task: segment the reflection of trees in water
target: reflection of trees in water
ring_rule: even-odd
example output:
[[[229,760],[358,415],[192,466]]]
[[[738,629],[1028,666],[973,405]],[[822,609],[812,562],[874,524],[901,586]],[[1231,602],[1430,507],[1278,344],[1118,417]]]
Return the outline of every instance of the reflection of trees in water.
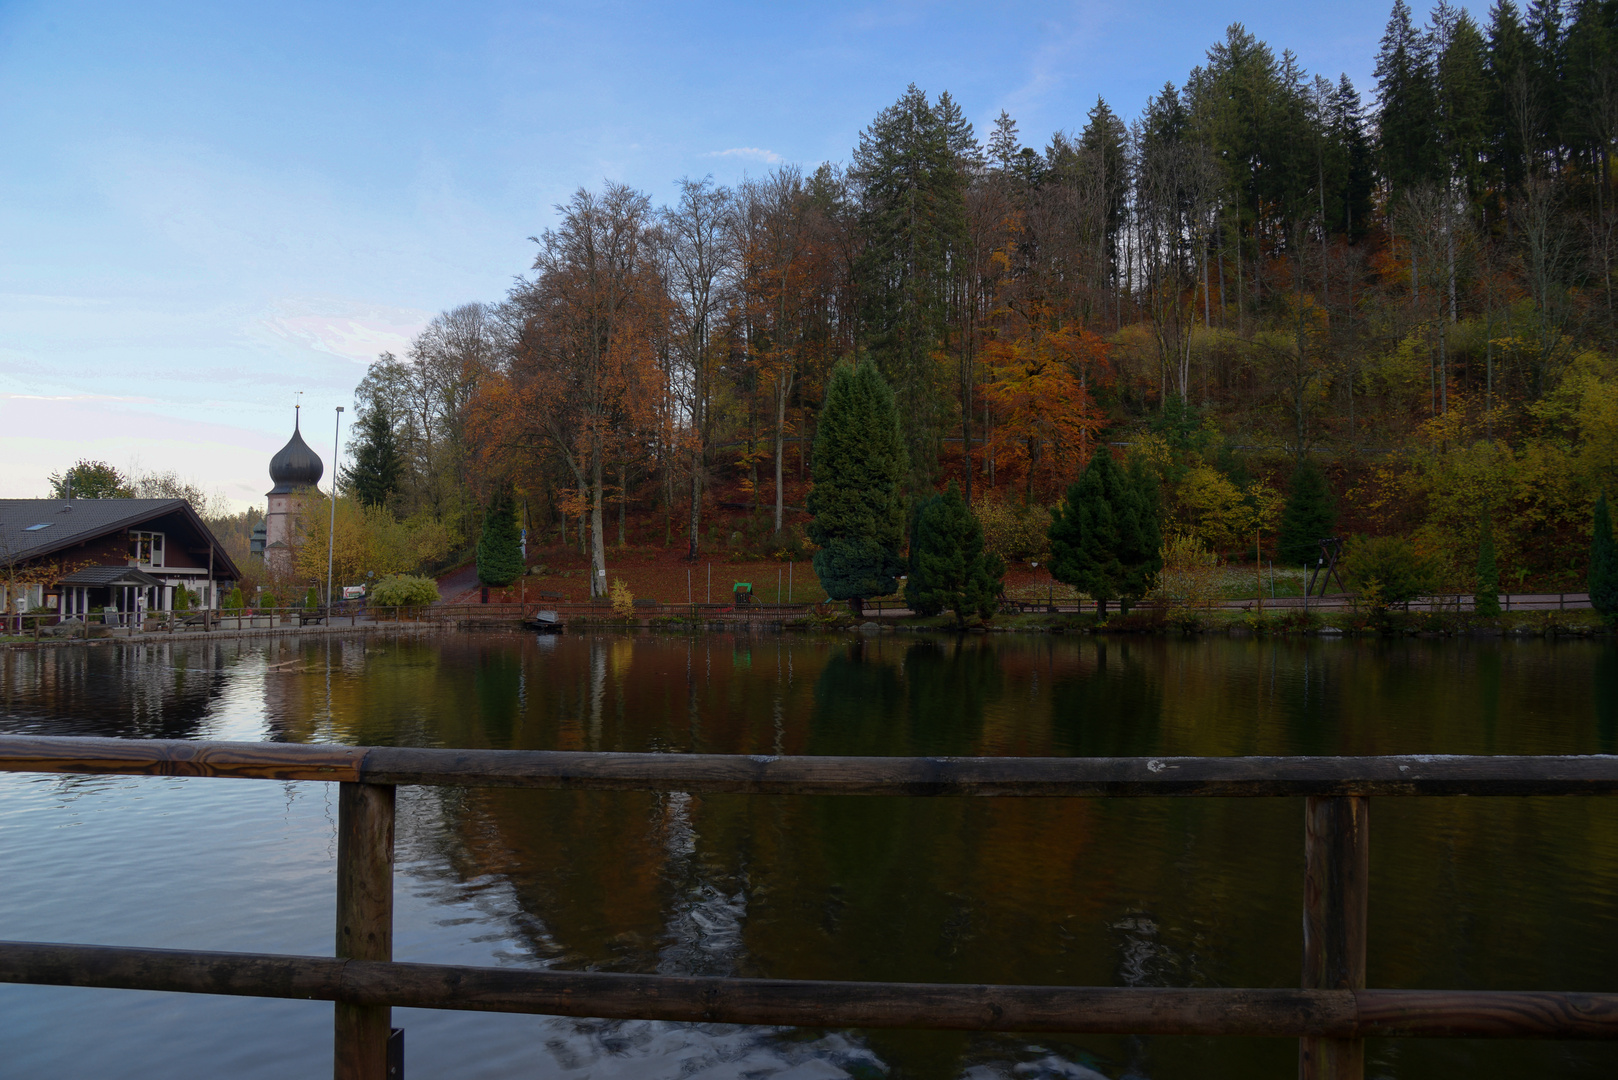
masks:
[[[1609,646],[1600,652],[1594,665],[1593,679],[1594,685],[1594,710],[1596,715],[1600,752],[1608,754],[1618,753],[1618,646]]]
[[[897,663],[885,659],[880,644],[860,639],[830,656],[814,686],[814,706],[805,754],[886,755],[901,753],[908,740],[901,718],[906,695]]]
[[[797,977],[1093,984],[1112,982],[1271,985],[1296,976],[1299,828],[1293,804],[1258,800],[926,800],[478,790],[429,794],[443,821],[432,841],[445,897],[479,896],[492,929],[518,943],[512,953],[568,967]],[[826,754],[1430,752],[1582,752],[1618,742],[1618,652],[1588,645],[1125,640],[1002,637],[806,639],[572,637],[541,647],[528,638],[459,635],[378,646],[334,644],[328,707],[324,653],[291,667],[289,712],[331,710],[333,732],[347,741],[534,748]],[[1494,957],[1503,940],[1533,941],[1513,976],[1581,985],[1594,977],[1562,933],[1546,944],[1537,925],[1595,926],[1603,910],[1594,885],[1570,899],[1522,898],[1522,882],[1548,861],[1583,866],[1603,850],[1598,880],[1618,874],[1618,834],[1599,806],[1568,799],[1518,824],[1483,818],[1488,800],[1429,801],[1380,853],[1400,965],[1384,982],[1419,982],[1463,954]],[[953,1036],[879,1035],[872,1042],[899,1075],[959,1075],[965,1044]],[[1505,913],[1427,934],[1417,904],[1438,896],[1454,907]],[[1191,1074],[1201,1066],[1194,1048],[1153,1041],[1154,1075]],[[1088,1041],[1112,1047],[1117,1062],[1136,1059],[1124,1042]],[[1480,889],[1476,860],[1495,882]]]
[[[997,652],[991,644],[960,638],[918,642],[905,651],[904,674],[908,695],[909,754],[968,755],[980,753],[985,703],[1000,697],[1005,687]]]
[[[497,748],[511,748],[522,694],[523,675],[519,659],[506,650],[482,652],[477,656],[472,680],[477,711],[485,746]]]
[[[72,646],[0,652],[0,684],[4,684],[0,708],[0,731],[9,734],[44,734],[138,738],[189,738],[197,735],[226,687],[229,666],[243,653],[241,642],[224,641],[90,647]]]
[[[1080,647],[1081,659],[1078,668],[1069,667],[1056,681],[1052,691],[1052,724],[1054,741],[1063,753],[1076,756],[1136,756],[1159,750],[1164,695],[1161,670],[1141,657],[1142,649],[1129,642],[1095,637]]]

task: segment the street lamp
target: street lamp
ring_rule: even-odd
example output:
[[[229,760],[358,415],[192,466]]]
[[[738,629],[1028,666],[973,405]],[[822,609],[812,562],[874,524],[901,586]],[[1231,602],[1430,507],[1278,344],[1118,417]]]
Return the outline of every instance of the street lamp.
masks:
[[[327,609],[327,623],[329,626],[333,595],[333,565],[336,503],[338,490],[338,458],[341,415],[344,411],[344,407],[336,406],[334,424],[334,441],[330,522],[328,542],[328,554]]]

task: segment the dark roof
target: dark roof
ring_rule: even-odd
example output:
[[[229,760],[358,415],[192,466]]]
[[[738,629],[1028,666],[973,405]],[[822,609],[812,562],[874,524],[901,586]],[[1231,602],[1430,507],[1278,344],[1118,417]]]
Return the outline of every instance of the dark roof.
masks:
[[[303,440],[295,417],[295,430],[289,442],[272,458],[269,469],[274,486],[268,494],[281,494],[299,491],[315,486],[323,475],[323,462]]]
[[[161,580],[134,567],[102,566],[89,566],[62,578],[58,584],[97,587],[119,586],[152,587],[163,585]]]
[[[105,535],[133,528],[165,515],[178,514],[188,519],[200,538],[214,547],[218,577],[238,579],[242,576],[229,555],[187,501],[180,499],[75,499],[70,502],[58,499],[0,499],[0,563],[18,563],[43,558]]]

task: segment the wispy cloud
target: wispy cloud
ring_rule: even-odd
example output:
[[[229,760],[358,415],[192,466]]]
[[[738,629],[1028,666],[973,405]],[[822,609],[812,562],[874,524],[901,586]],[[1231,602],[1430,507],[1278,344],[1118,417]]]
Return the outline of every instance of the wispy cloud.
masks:
[[[713,157],[734,157],[751,159],[761,161],[767,164],[775,164],[784,160],[782,156],[770,150],[756,147],[739,147],[718,151],[709,152],[706,156]]]
[[[157,399],[149,397],[84,394],[49,395],[16,393],[0,393],[0,399],[9,400],[44,401],[56,402],[79,401],[116,402],[142,404],[157,404]]]
[[[287,299],[275,304],[276,310],[260,320],[257,324],[275,336],[315,351],[362,363],[369,363],[384,351],[402,353],[408,348],[411,338],[427,323],[427,313],[414,310],[336,300]]]

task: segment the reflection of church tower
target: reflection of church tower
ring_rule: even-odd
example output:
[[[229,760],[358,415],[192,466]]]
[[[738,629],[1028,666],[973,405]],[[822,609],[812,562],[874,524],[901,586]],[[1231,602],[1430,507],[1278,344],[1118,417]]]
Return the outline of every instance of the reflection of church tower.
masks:
[[[274,485],[268,494],[264,556],[272,579],[283,580],[292,576],[293,548],[301,531],[301,520],[306,496],[323,476],[323,462],[302,439],[295,409],[295,430],[290,440],[271,460],[269,472]]]

